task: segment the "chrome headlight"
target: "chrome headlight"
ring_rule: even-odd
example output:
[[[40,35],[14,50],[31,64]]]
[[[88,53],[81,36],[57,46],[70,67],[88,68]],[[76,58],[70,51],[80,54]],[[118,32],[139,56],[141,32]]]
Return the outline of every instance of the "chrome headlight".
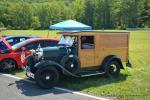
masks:
[[[38,58],[39,59],[43,57],[43,49],[41,47],[36,54],[37,54]]]
[[[43,57],[43,49],[41,48],[39,48],[35,50],[31,49],[33,50],[29,50],[31,51],[31,55],[33,55],[35,59],[39,60],[39,59]]]

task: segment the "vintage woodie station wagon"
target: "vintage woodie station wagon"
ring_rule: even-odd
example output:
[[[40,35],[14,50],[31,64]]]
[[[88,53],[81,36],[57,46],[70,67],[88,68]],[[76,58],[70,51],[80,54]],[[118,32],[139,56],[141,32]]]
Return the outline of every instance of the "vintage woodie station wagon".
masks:
[[[130,63],[129,62],[129,33],[127,32],[109,32],[101,31],[103,32],[93,31],[80,31],[78,32],[58,32],[60,33],[57,33],[62,35],[60,40],[58,44],[54,47],[40,48],[37,50],[33,51],[32,55],[28,56],[28,65],[26,68],[26,75],[31,78],[35,79],[38,85],[43,88],[50,88],[54,86],[59,82],[60,78],[61,75],[65,75],[77,77],[83,77],[102,74],[106,74],[107,76],[114,77],[116,78],[119,74],[120,73],[120,69],[124,68],[122,64],[122,62]]]

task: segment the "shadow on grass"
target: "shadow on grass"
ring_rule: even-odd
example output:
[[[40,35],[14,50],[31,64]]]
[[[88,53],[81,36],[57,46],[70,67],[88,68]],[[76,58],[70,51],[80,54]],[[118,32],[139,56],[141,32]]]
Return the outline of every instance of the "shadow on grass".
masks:
[[[94,76],[81,78],[67,77],[62,77],[62,79],[60,85],[62,87],[66,87],[73,90],[80,91],[81,91],[88,88],[93,87],[98,87],[113,83],[118,83],[126,80],[128,76],[127,74],[119,74],[121,75],[117,78],[109,78],[103,75]]]

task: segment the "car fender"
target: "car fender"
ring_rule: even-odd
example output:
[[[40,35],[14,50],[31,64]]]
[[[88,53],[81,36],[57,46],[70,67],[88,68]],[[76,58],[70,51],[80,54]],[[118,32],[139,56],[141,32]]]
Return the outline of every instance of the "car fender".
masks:
[[[35,64],[34,68],[35,67],[39,70],[42,68],[50,66],[55,66],[61,73],[65,72],[69,74],[70,76],[79,77],[81,76],[78,76],[72,73],[67,70],[61,65],[56,62],[48,60],[43,60],[41,61],[36,64]]]
[[[49,66],[55,66],[60,68],[63,67],[59,64],[53,61],[47,60],[41,60],[41,61],[35,64],[34,67],[36,67],[38,69]]]
[[[121,69],[124,69],[123,65],[120,58],[118,56],[114,55],[109,55],[111,56],[108,56],[103,60],[102,65],[104,67],[105,69],[105,67],[109,62],[113,60],[117,60],[119,63],[121,67]]]

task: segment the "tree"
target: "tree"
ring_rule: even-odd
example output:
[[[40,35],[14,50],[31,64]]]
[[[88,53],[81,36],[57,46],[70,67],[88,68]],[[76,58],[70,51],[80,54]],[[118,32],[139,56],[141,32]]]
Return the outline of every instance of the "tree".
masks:
[[[84,18],[84,22],[89,25],[92,26],[93,26],[93,23],[94,19],[93,21],[94,13],[94,4],[93,0],[85,0],[85,5],[84,14],[85,12],[84,16],[85,14]]]
[[[36,29],[38,28],[43,29],[47,29],[49,25],[65,20],[71,19],[79,21],[92,26],[96,29],[111,29],[109,28],[125,29],[128,27],[150,27],[150,4],[149,0],[0,0],[0,22],[4,24],[5,27],[8,27],[16,29],[27,29],[32,28]]]
[[[0,24],[0,28],[4,27],[4,25],[1,21]]]
[[[39,29],[41,26],[40,22],[38,17],[33,17],[32,19],[31,28],[35,29]]]
[[[11,15],[13,23],[13,25],[15,28],[16,29],[27,29],[31,27],[32,18],[33,14],[31,7],[30,8],[29,4],[25,3],[21,2],[23,3],[18,3],[11,6],[12,11],[11,9]]]
[[[141,13],[140,17],[138,18],[139,20],[139,27],[150,27],[150,4],[149,0],[144,0],[144,8]]]
[[[73,19],[76,19],[78,21],[83,21],[84,16],[84,12],[85,4],[84,6],[85,2],[84,4],[85,0],[76,0],[72,3],[71,7],[72,11],[71,11],[73,15]]]
[[[102,28],[100,29],[105,28],[112,28],[113,24],[112,26],[112,5],[111,7],[112,3],[113,5],[112,0],[95,0],[95,6],[96,4],[95,8],[94,17],[95,15],[94,21],[96,29],[97,28]]]

